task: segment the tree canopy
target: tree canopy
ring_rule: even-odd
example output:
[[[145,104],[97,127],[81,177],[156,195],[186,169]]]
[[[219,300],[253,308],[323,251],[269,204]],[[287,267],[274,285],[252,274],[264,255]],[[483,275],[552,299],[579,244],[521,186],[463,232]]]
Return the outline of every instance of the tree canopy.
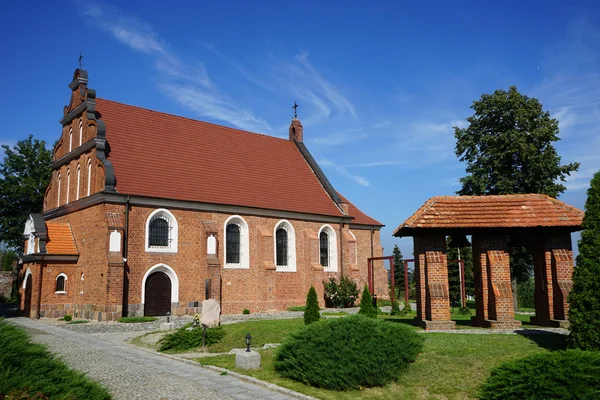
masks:
[[[591,182],[585,207],[585,214],[582,225],[581,238],[579,242],[579,253],[577,257],[573,277],[573,287],[569,296],[569,317],[571,334],[570,339],[571,345],[587,350],[600,350],[600,170],[594,176]]]
[[[400,291],[404,291],[404,267],[403,256],[398,246],[394,245],[393,253],[394,261],[393,259],[394,265],[394,284]]]
[[[23,250],[23,228],[29,213],[37,213],[42,211],[44,194],[49,183],[52,172],[50,166],[52,154],[50,150],[46,149],[46,142],[35,139],[30,135],[27,139],[19,141],[12,149],[8,145],[3,145],[4,153],[4,158],[0,164],[0,240],[19,251]]]
[[[470,107],[475,111],[473,115],[467,118],[469,126],[465,128],[455,127],[456,155],[467,164],[466,168],[467,176],[460,179],[462,187],[458,192],[459,195],[487,195],[537,193],[548,195],[555,198],[567,189],[562,183],[571,172],[577,171],[580,163],[571,163],[561,166],[561,158],[552,144],[559,140],[559,122],[550,116],[549,112],[543,110],[542,105],[538,100],[521,94],[516,87],[511,86],[508,91],[498,89],[492,94],[485,94]]]

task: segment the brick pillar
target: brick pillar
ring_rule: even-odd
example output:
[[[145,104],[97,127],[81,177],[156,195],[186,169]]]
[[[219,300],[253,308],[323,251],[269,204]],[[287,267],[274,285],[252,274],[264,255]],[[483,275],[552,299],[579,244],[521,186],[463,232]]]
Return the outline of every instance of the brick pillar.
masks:
[[[569,307],[568,302],[568,295],[572,287],[573,259],[570,232],[556,232],[542,237],[534,250],[535,294],[536,316],[531,318],[532,324],[544,326],[568,326],[567,316]]]
[[[415,268],[417,292],[417,318],[427,330],[455,329],[455,322],[450,320],[450,310],[446,244],[445,236],[441,235],[414,236],[415,260]]]
[[[472,237],[476,304],[476,316],[472,318],[473,325],[502,329],[509,329],[521,326],[520,321],[514,321],[514,305],[512,293],[510,270],[510,259],[508,249],[508,236],[480,234]]]

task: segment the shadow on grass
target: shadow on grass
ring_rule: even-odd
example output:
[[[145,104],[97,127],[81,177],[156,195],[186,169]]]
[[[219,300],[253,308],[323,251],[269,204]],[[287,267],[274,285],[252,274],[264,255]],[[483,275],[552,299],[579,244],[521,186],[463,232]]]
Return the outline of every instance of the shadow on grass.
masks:
[[[415,318],[404,318],[384,317],[379,317],[379,319],[389,322],[397,323],[401,323],[403,324],[421,328],[420,324],[419,326],[419,321],[416,320],[416,316]]]
[[[523,330],[517,330],[516,333],[536,343],[540,347],[551,351],[562,350],[566,350],[566,345],[567,335],[551,332],[536,330],[521,329]]]

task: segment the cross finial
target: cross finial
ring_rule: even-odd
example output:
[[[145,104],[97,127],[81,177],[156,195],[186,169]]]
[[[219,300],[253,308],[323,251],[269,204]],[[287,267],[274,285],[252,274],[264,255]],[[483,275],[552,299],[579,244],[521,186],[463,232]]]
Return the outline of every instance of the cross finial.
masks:
[[[83,55],[80,53],[78,60],[79,64],[79,69],[82,69],[83,67]]]
[[[294,105],[292,108],[294,109],[294,118],[297,118],[297,109],[299,106],[295,100]]]

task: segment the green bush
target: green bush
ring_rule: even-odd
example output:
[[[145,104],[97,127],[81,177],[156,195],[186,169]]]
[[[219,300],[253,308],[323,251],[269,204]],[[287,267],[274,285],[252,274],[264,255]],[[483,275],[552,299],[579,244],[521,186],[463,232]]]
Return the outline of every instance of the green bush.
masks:
[[[287,311],[291,311],[295,312],[302,311],[302,312],[306,310],[306,306],[292,306],[287,308]]]
[[[481,400],[511,400],[526,399],[535,400],[558,399],[600,399],[600,352],[596,352],[576,350],[567,350],[537,354],[512,362],[505,363],[492,371],[491,375],[486,381],[481,390]]]
[[[14,398],[39,398],[91,400],[99,400],[110,399],[109,393],[99,384],[89,379],[82,373],[74,371],[48,351],[45,346],[31,342],[23,330],[0,319],[0,347],[2,351],[0,355],[0,398],[9,394]],[[38,396],[38,392],[43,394]]]
[[[331,277],[328,282],[323,281],[324,289],[324,293],[326,304],[329,307],[341,308],[354,306],[359,293],[356,283],[353,279],[345,276],[341,276],[338,284],[335,277]]]
[[[373,307],[371,294],[369,292],[368,287],[366,284],[362,293],[361,299],[360,306],[358,313],[366,316],[370,318],[377,318],[377,308]]]
[[[343,318],[326,319],[316,324],[307,325],[299,331],[292,333],[284,343],[279,347],[275,357],[274,368],[281,375],[316,387],[334,390],[353,390],[365,387],[382,386],[397,379],[400,375],[416,357],[422,349],[424,338],[405,325],[367,318],[361,315],[354,315]]]
[[[519,308],[535,308],[534,292],[535,290],[535,282],[533,276],[526,281],[517,283],[517,302]]]
[[[404,306],[402,311],[406,314],[411,313],[413,310],[411,306],[410,302],[404,301]]]
[[[158,320],[158,318],[156,317],[150,317],[144,316],[142,317],[122,317],[117,320],[118,322],[123,323],[139,323],[150,322]]]
[[[397,301],[393,301],[395,302],[392,302],[390,315],[394,316],[395,315],[401,315],[403,314],[400,309],[398,304]]]
[[[315,288],[311,285],[307,295],[306,304],[306,310],[304,313],[304,322],[306,326],[313,323],[319,321],[321,316],[319,310],[318,300],[317,295]]]
[[[189,324],[172,333],[167,335],[158,342],[158,351],[173,351],[171,352],[183,351],[200,347],[203,345],[203,331],[202,327],[190,328]],[[215,327],[206,329],[206,338],[204,344],[206,347],[217,343],[225,336],[225,331],[220,327]]]
[[[63,320],[68,322],[72,320],[72,316],[70,315],[65,315],[63,319]]]
[[[243,312],[244,315],[246,315],[250,314],[250,310],[248,309],[244,309]]]

